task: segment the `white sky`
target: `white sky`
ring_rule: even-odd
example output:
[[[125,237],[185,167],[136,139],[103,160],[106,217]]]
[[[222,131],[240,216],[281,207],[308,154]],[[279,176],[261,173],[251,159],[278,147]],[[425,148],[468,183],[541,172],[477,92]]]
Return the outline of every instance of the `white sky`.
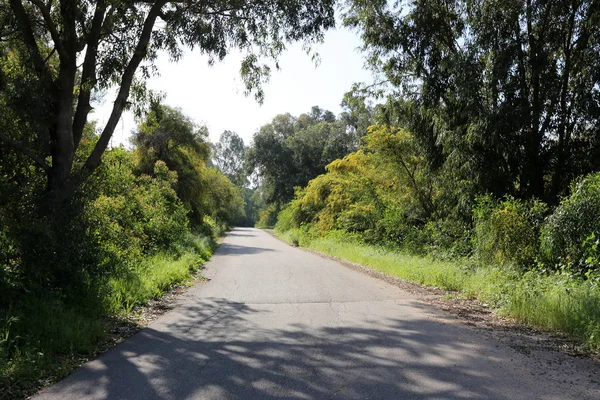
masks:
[[[151,78],[148,84],[149,88],[166,93],[165,104],[179,108],[196,122],[207,125],[210,133],[210,140],[215,142],[224,130],[236,131],[248,145],[254,133],[263,125],[268,123],[278,114],[288,112],[295,116],[308,111],[315,104],[336,114],[341,112],[340,104],[344,93],[350,90],[354,82],[372,82],[371,73],[364,68],[364,61],[358,49],[361,43],[357,35],[343,27],[326,33],[324,43],[315,48],[320,56],[320,63],[317,67],[309,56],[303,51],[300,44],[291,45],[280,58],[280,71],[273,69],[270,80],[264,87],[265,99],[261,107],[252,96],[246,97],[243,93],[243,86],[239,73],[241,57],[240,53],[231,53],[221,62],[216,62],[212,67],[208,66],[208,58],[195,52],[189,52],[176,63],[170,62],[166,56],[158,58],[157,63],[160,76]],[[111,145],[128,144],[129,133],[136,127],[132,115],[125,112],[111,140]],[[102,105],[97,105],[94,113],[90,115],[91,119],[97,119],[101,127],[108,118],[112,105],[112,96],[106,95]]]

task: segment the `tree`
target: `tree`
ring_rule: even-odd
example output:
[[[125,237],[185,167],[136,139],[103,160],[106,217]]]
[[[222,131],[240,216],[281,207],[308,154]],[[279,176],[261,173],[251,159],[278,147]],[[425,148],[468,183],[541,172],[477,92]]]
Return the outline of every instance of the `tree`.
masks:
[[[368,100],[369,95],[368,90],[361,84],[354,84],[352,88],[349,92],[345,93],[341,104],[343,111],[340,117],[351,131],[357,139],[361,138],[366,135],[369,126],[373,125],[374,119],[374,110]]]
[[[470,179],[476,181],[482,190],[498,194],[513,193],[522,197],[535,197],[553,200],[567,189],[569,178],[600,167],[597,160],[600,108],[600,24],[600,2],[579,0],[525,1],[500,1],[484,0],[395,2],[350,0],[345,17],[345,24],[360,30],[370,65],[385,77],[395,92],[389,104],[400,109],[395,114],[414,134],[433,159],[441,157],[442,163],[450,163],[455,170],[467,171]]]
[[[303,114],[296,118],[288,114],[276,116],[271,123],[264,126],[254,135],[253,144],[248,153],[248,159],[250,166],[256,170],[261,179],[266,203],[282,205],[290,201],[294,195],[294,187],[298,186],[303,187],[313,178],[325,172],[325,166],[332,161],[349,153],[356,148],[356,141],[353,133],[348,131],[344,121],[337,119],[333,113],[314,106],[310,113]]]
[[[258,100],[262,98],[261,84],[269,74],[269,67],[260,60],[277,58],[285,47],[285,43],[302,40],[308,43],[321,40],[323,30],[334,26],[333,0],[310,1],[296,0],[261,0],[175,1],[161,0],[149,1],[123,0],[119,1],[55,0],[6,0],[0,7],[4,25],[1,31],[2,39],[17,56],[30,81],[38,87],[44,101],[35,118],[20,136],[11,136],[9,132],[0,132],[0,141],[30,158],[47,175],[47,187],[53,209],[61,207],[61,203],[81,181],[98,167],[124,109],[129,106],[129,96],[153,71],[153,62],[159,51],[166,51],[174,60],[181,56],[183,47],[195,48],[213,59],[223,59],[233,47],[246,53],[240,69],[248,94],[253,90]],[[96,144],[81,168],[74,168],[74,158],[91,108],[90,101],[94,93],[116,84],[118,89],[111,114]],[[29,142],[44,142],[38,149],[28,146]],[[7,106],[18,115],[19,111],[10,101]]]
[[[213,162],[218,169],[223,173],[235,184],[241,187],[245,186],[247,180],[245,170],[245,153],[246,149],[242,138],[237,133],[226,130],[220,136],[219,140],[214,146]]]
[[[201,224],[205,216],[210,216],[232,224],[243,212],[243,201],[239,191],[225,175],[213,168],[208,168],[205,164],[209,156],[208,131],[206,127],[196,125],[179,110],[157,103],[152,103],[151,109],[132,137],[132,142],[136,147],[139,172],[152,175],[156,161],[163,161],[169,169],[176,172],[178,177],[176,189],[177,195],[190,212],[191,222],[195,225]]]

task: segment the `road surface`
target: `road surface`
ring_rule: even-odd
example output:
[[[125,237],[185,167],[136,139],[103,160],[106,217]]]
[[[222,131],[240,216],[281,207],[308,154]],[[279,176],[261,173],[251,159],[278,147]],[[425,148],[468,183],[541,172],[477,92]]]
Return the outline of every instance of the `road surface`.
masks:
[[[180,299],[177,307],[157,320],[132,338],[85,365],[64,380],[40,393],[35,399],[77,400],[88,399],[407,399],[600,399],[598,367],[591,360],[573,358],[550,351],[523,352],[516,346],[500,342],[428,305],[421,299],[385,282],[348,268],[336,262],[287,245],[263,231],[249,228],[233,230],[208,264],[204,275],[211,281],[193,287]]]

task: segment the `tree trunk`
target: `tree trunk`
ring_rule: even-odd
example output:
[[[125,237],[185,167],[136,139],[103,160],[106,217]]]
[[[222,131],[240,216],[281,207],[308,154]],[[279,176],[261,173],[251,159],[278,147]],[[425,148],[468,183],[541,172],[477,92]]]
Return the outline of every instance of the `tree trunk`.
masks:
[[[72,166],[73,166],[74,148],[72,131],[73,111],[73,90],[75,78],[76,66],[74,62],[68,62],[67,64],[61,63],[59,75],[59,83],[55,126],[51,145],[52,165],[48,173],[48,191],[50,195],[51,209],[58,207],[69,195],[69,190]]]

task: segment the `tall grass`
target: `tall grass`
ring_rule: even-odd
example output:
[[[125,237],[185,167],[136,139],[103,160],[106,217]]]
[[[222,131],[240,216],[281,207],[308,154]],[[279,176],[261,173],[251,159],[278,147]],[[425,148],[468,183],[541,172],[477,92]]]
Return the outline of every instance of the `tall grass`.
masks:
[[[106,309],[112,314],[128,314],[137,306],[143,305],[152,299],[160,296],[174,285],[186,282],[189,278],[191,273],[197,270],[204,264],[204,259],[193,253],[186,253],[175,259],[165,254],[159,254],[149,259],[146,264],[128,274],[109,279],[108,288],[108,293],[105,297]]]
[[[514,318],[521,322],[545,329],[563,332],[580,341],[592,350],[600,350],[600,283],[593,279],[583,280],[564,272],[545,273],[531,271],[525,274],[506,266],[486,266],[466,258],[453,261],[443,261],[432,258],[407,254],[393,249],[364,244],[351,235],[341,232],[333,232],[323,237],[311,236],[307,231],[295,230],[282,232],[276,230],[277,235],[287,241],[330,255],[366,266],[380,272],[421,284],[458,292],[467,297],[476,298],[496,308],[500,313]]]

